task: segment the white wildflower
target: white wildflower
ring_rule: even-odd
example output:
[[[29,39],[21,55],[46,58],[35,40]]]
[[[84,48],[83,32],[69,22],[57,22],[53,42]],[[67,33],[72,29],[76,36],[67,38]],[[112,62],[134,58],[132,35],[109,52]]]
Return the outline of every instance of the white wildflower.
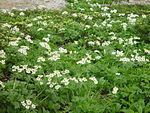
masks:
[[[60,85],[56,85],[55,88],[57,90],[61,88],[61,86]]]
[[[43,47],[49,50],[51,50],[50,46],[47,44],[49,43],[43,42],[38,43]]]
[[[67,53],[67,49],[65,49],[61,47],[59,49],[60,54],[61,53]]]
[[[117,93],[119,89],[116,87],[114,87],[112,92],[113,94],[117,94]]]
[[[0,50],[0,58],[6,58],[5,54],[6,55],[7,54],[3,51],[5,50]]]
[[[40,56],[37,60],[37,62],[44,62],[45,60],[45,58],[41,57]]]
[[[62,12],[62,15],[67,15],[68,13],[69,12],[66,11]]]
[[[98,82],[96,78],[94,77],[92,77],[88,78],[94,82],[94,84],[98,84]]]
[[[5,64],[5,60],[0,60],[1,65],[2,64]]]
[[[24,12],[20,12],[19,14],[20,16],[24,16],[26,14]]]
[[[51,40],[49,38],[44,38],[41,40],[46,40],[44,41],[48,42]]]
[[[5,87],[4,83],[1,81],[0,80],[0,85],[3,89]]]

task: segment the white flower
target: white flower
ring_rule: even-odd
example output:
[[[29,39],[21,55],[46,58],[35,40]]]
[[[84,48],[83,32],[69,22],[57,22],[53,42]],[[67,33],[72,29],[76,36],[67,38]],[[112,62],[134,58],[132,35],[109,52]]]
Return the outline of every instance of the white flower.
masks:
[[[23,54],[26,55],[27,55],[27,50],[29,50],[29,47],[25,46],[21,46],[21,47],[18,51]]]
[[[62,12],[62,15],[67,15],[68,13],[69,12],[66,11]]]
[[[20,12],[19,14],[20,16],[24,16],[25,15],[24,12]]]
[[[120,75],[120,73],[116,73],[116,75]]]
[[[101,59],[101,56],[96,56],[95,59]]]
[[[78,41],[74,41],[75,44],[78,45]]]
[[[37,60],[37,62],[44,62],[45,60],[45,58],[41,57],[40,56]]]
[[[7,13],[11,16],[14,16],[16,14],[9,12]]]
[[[56,61],[60,59],[60,54],[56,54],[51,57],[47,59],[49,60],[54,61]]]
[[[70,72],[70,71],[66,69],[64,72],[65,72],[65,74],[71,73]]]
[[[150,54],[150,50],[144,49],[145,52],[149,54]]]
[[[28,100],[26,100],[26,104],[29,105],[33,104],[32,103],[32,101]]]
[[[20,31],[20,29],[16,26],[14,26],[11,30],[12,33],[14,34]]]
[[[69,79],[65,78],[60,82],[63,83],[65,84],[63,85],[68,85],[69,83]]]
[[[0,50],[0,58],[6,58],[5,54],[6,55],[7,54],[3,51],[5,50]]]
[[[73,17],[77,17],[77,14],[75,13],[72,14]]]
[[[59,49],[60,54],[61,53],[67,53],[67,49],[65,49],[61,47]]]
[[[3,82],[1,80],[0,82],[0,86],[4,88],[5,86]]]
[[[32,39],[31,41],[31,36],[27,35],[25,38],[28,42],[33,43]]]
[[[95,44],[99,46],[100,44],[100,42],[99,41],[95,41]]]
[[[106,41],[102,43],[102,46],[106,46],[110,45],[110,41]]]
[[[48,38],[43,38],[43,40],[46,40],[44,41],[49,42],[50,39]]]
[[[12,26],[10,24],[6,23],[2,25],[2,27],[6,27],[10,28]]]
[[[101,10],[106,11],[110,8],[107,7],[102,7]]]
[[[116,57],[123,56],[124,55],[123,51],[121,51],[117,50],[116,52],[112,52],[113,55],[116,55]]]
[[[112,36],[111,39],[112,40],[114,40],[118,38],[116,36]]]
[[[37,31],[41,31],[45,29],[42,28],[38,28],[40,29],[37,29]]]
[[[26,105],[25,101],[23,101],[20,103],[24,106],[26,106]]]
[[[33,103],[31,106],[34,110],[36,107]]]
[[[96,43],[91,41],[87,43],[90,45],[94,45]]]
[[[130,59],[125,57],[124,58],[120,58],[119,62],[120,61],[127,62],[130,62]]]
[[[5,60],[1,60],[0,63],[5,64]]]
[[[28,109],[31,107],[26,105],[25,108]]]
[[[98,50],[94,50],[95,53],[100,53],[100,51]]]
[[[34,25],[31,23],[26,25],[28,26],[26,27],[30,27]]]
[[[147,16],[146,15],[142,15],[142,18],[146,18]]]
[[[123,23],[120,25],[122,25],[124,30],[127,30],[127,23]]]
[[[110,13],[117,13],[117,10],[115,9],[113,10],[111,10]]]
[[[118,90],[118,88],[116,87],[114,87],[112,92],[113,94],[117,94]]]
[[[49,43],[43,42],[38,43],[43,47],[47,49],[51,50],[50,46],[47,44]]]
[[[57,90],[61,88],[61,86],[60,85],[56,85],[55,88]]]
[[[98,84],[98,82],[96,78],[94,77],[92,77],[88,78],[94,82],[94,84]]]
[[[119,16],[125,16],[125,14],[124,13],[120,13]]]
[[[18,41],[12,41],[10,42],[9,42],[8,46],[18,46]]]

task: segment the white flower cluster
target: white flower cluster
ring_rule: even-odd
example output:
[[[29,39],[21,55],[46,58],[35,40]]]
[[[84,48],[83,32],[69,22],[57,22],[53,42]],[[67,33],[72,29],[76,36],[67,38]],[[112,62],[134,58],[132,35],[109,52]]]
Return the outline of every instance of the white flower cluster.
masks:
[[[76,54],[79,52],[76,51],[69,51],[69,54],[74,54],[72,53]]]
[[[131,55],[131,58],[123,57],[125,58],[120,58],[119,62],[120,61],[127,62],[133,61],[142,62],[149,62],[149,59],[146,59],[145,56]]]
[[[48,60],[55,61],[59,60],[60,59],[60,55],[58,51],[56,51],[48,53],[49,56],[52,56],[48,58]]]
[[[86,15],[85,14],[84,19],[92,20],[94,18],[91,16]]]
[[[131,61],[146,62],[150,61],[144,57],[146,56],[144,56],[132,55],[130,56],[132,56]]]
[[[88,44],[91,45],[95,45],[99,46],[100,44],[100,42],[98,41],[89,41]]]
[[[125,45],[133,45],[138,43],[139,42],[135,40],[140,40],[140,37],[132,37],[130,38],[125,40],[124,46]]]
[[[98,82],[96,78],[94,77],[92,77],[88,78],[94,82],[94,84],[98,84]]]
[[[31,41],[31,36],[29,35],[28,34],[25,38],[28,42],[33,43],[32,39]]]
[[[26,100],[21,102],[22,106],[23,106],[27,109],[31,109],[29,108],[34,109],[36,108],[36,105],[31,102],[33,101],[29,100]]]
[[[39,68],[40,70],[41,66],[34,66],[34,68],[28,68],[28,65],[25,65],[15,66],[16,65],[12,66],[12,71],[16,71],[20,72],[24,71],[29,74],[29,73],[33,74],[37,74],[36,73],[38,70]]]
[[[44,18],[42,16],[38,16],[32,19],[33,21],[42,20]]]
[[[46,21],[38,21],[37,24],[47,26],[48,25]],[[43,30],[43,29],[44,28],[40,29]]]
[[[150,54],[150,50],[144,49],[145,52],[149,54]]]
[[[116,57],[119,57],[124,55],[123,51],[121,51],[117,50],[117,51],[111,53],[114,55],[116,55]]]
[[[109,10],[109,7],[102,7],[101,10],[105,11]]]
[[[42,40],[46,41],[47,42],[51,41],[50,40],[49,38],[43,38]]]
[[[62,83],[65,85],[69,85],[70,81],[75,81],[73,82],[78,83],[82,82],[80,83],[85,82],[89,80],[91,80],[95,83],[93,84],[98,84],[98,82],[96,78],[95,77],[91,77],[88,79],[84,77],[80,78],[72,77],[68,77],[70,78],[63,78],[65,79],[61,80],[61,84]]]
[[[110,13],[117,13],[117,10],[115,9],[113,10],[111,10]]]
[[[41,44],[39,45],[49,50],[51,50],[51,48],[48,43],[44,42],[40,42],[39,44]]]
[[[104,41],[102,44],[102,46],[107,46],[111,44],[111,42],[109,41]]]
[[[0,80],[0,85],[3,89],[5,87],[4,83],[1,81]]]
[[[59,49],[60,54],[61,53],[67,53],[67,49],[65,49],[61,47]]]
[[[14,41],[10,41],[8,45],[9,46],[18,46],[19,44],[18,45],[20,39],[21,41],[21,38],[19,37]]]
[[[134,24],[136,23],[136,17],[139,17],[139,15],[131,13],[132,14],[129,14],[127,18],[129,21],[129,23]]]
[[[121,25],[126,32],[127,29],[127,25],[129,24],[125,23],[121,23]]]
[[[21,46],[21,48],[17,50],[19,51],[19,52],[25,55],[27,55],[27,50],[29,50],[29,47],[25,46]]]
[[[4,50],[0,50],[0,58],[6,58],[6,52],[5,54]],[[5,64],[5,60],[0,60],[1,65],[2,64]]]
[[[20,16],[24,16],[26,14],[24,12],[20,12],[19,14]]]
[[[117,94],[117,93],[119,89],[116,87],[114,87],[112,92],[113,94]]]
[[[11,12],[8,12],[9,15],[13,17],[15,14]]]
[[[56,70],[52,73],[48,75],[46,75],[48,81],[47,83],[51,89],[52,88],[53,88],[57,90],[61,88],[61,85],[57,84],[59,83],[53,82],[52,83],[52,78],[55,77],[60,77],[66,74],[70,73],[70,71],[66,69],[67,70],[63,71]],[[42,78],[45,76],[41,75],[37,75],[39,76],[35,79],[40,82],[40,85],[44,85],[43,84]]]
[[[43,31],[45,29],[41,28],[38,28],[37,31]]]
[[[11,33],[15,34],[16,33],[20,31],[20,29],[16,26],[15,26],[11,29]]]
[[[69,12],[66,11],[62,12],[62,15],[67,15],[68,13]]]
[[[49,52],[46,53],[50,56],[52,56],[47,59],[53,61],[58,61],[56,60],[60,59],[60,53],[67,53],[67,49],[65,49],[61,47],[60,46],[59,51]]]
[[[92,55],[86,54],[86,57],[81,59],[81,60],[76,63],[78,64],[82,64],[91,63],[91,59],[92,60],[94,59],[90,56]]]
[[[50,88],[53,88],[57,90],[62,87],[61,84],[54,82],[53,81],[53,77],[57,77],[57,78],[61,77],[66,74],[69,74],[70,72],[70,71],[66,69],[67,70],[61,71],[57,70],[53,71],[54,72],[50,74],[45,76],[47,79],[48,80],[47,85],[49,85]],[[70,78],[64,78],[59,82],[66,86],[70,84],[70,81],[74,81],[76,83],[80,83],[85,82],[89,80],[91,80],[95,83],[93,84],[98,84],[98,82],[96,78],[95,77],[91,77],[88,79],[84,77],[80,78],[72,77],[68,77]],[[44,83],[44,75],[37,75],[39,76],[35,79],[38,81],[39,81],[40,85],[43,85]]]
[[[5,50],[0,50],[0,58],[6,58],[5,54],[6,55],[7,54],[3,51]]]
[[[11,25],[7,23],[6,23],[2,25],[2,27],[6,27],[11,28]]]
[[[37,60],[37,62],[44,62],[45,60],[45,58],[41,57],[40,56]]]

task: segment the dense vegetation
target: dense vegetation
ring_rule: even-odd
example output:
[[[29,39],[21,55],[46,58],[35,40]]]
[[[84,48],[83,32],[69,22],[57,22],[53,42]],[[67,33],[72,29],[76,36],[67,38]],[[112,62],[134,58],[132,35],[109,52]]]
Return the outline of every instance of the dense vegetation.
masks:
[[[80,0],[79,2],[76,0],[68,0],[69,3],[67,8],[61,11],[43,10],[14,10],[10,11],[2,10],[0,12],[0,113],[149,113],[150,111],[150,59],[150,11],[150,5],[134,5],[130,6],[126,5],[116,6],[101,6],[100,3],[109,3],[113,0],[98,1],[100,0]]]

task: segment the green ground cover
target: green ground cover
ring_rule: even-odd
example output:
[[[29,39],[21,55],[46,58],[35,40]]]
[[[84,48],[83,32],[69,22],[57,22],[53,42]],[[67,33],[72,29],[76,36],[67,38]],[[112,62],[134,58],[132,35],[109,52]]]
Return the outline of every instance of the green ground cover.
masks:
[[[14,10],[10,11],[2,10],[0,12],[0,113],[150,113],[150,63],[150,5],[134,5],[130,6],[126,5],[116,6],[101,6],[99,0],[87,1],[83,0],[79,2],[72,0],[68,0],[69,3],[67,8],[61,11],[44,10],[26,10],[20,11]],[[104,3],[109,2],[105,0]]]

